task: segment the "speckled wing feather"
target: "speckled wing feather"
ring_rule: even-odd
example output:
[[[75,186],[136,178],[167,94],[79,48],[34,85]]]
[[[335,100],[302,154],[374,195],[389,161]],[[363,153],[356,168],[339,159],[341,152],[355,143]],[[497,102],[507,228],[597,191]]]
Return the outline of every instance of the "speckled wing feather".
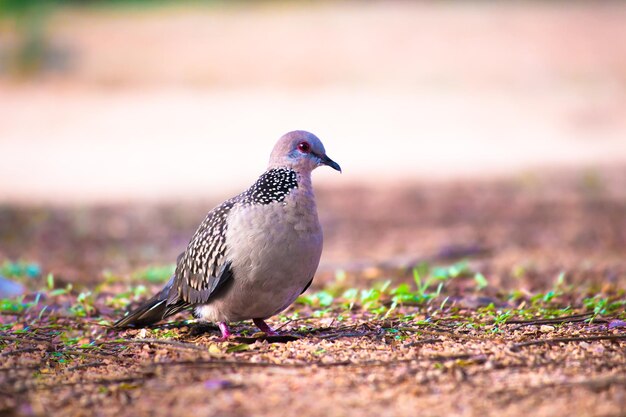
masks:
[[[207,302],[212,294],[233,277],[229,262],[225,261],[227,220],[231,210],[237,200],[235,198],[226,202],[212,210],[201,224],[191,240],[186,250],[178,257],[175,274],[167,284],[163,290],[137,308],[129,312],[114,324],[115,327],[144,326],[152,324],[188,308],[194,305]]]
[[[290,169],[276,168],[267,171],[247,190],[241,194],[225,202],[211,211],[196,231],[185,251],[178,259],[174,281],[169,293],[167,302],[168,312],[177,311],[190,305],[206,303],[212,294],[232,278],[230,263],[226,261],[225,256],[227,247],[226,234],[228,223],[228,217],[235,204],[250,205],[263,205],[275,202],[282,202],[292,189],[297,187],[296,173]]]
[[[230,212],[235,203],[235,199],[231,199],[212,210],[198,228],[183,254],[179,257],[175,273],[175,278],[167,300],[167,306],[185,304],[190,305],[203,303],[207,302],[210,296],[226,282],[233,277],[230,268],[230,262],[225,261],[227,220]]]

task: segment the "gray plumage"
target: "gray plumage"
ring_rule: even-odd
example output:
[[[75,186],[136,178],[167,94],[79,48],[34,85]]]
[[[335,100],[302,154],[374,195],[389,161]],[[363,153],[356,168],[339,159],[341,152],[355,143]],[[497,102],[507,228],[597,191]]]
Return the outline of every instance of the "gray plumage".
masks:
[[[318,138],[308,132],[297,131],[286,134],[278,141],[271,155],[268,170],[247,190],[210,211],[193,236],[186,249],[178,258],[175,273],[163,290],[143,305],[115,323],[115,327],[142,326],[154,323],[183,310],[194,307],[196,316],[202,319],[218,322],[225,338],[229,336],[226,322],[252,319],[263,331],[271,331],[262,320],[284,310],[309,286],[319,262],[322,246],[322,232],[319,224],[310,177],[311,170],[320,165],[328,165],[338,170],[339,166],[326,156],[324,148]]]

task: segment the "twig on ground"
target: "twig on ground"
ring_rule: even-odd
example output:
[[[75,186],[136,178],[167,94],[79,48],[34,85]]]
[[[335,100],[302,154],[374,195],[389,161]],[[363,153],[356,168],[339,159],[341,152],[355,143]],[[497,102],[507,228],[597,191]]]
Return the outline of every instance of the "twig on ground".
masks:
[[[545,339],[532,340],[518,343],[511,345],[510,349],[515,352],[520,350],[520,348],[528,346],[537,345],[557,343],[571,343],[591,341],[604,340],[626,340],[626,335],[598,335],[596,336],[574,337],[568,337]]]
[[[407,347],[413,347],[425,344],[438,343],[443,341],[442,339],[438,338],[432,338],[428,339],[424,339],[413,342],[411,342],[405,345]]]
[[[160,344],[164,345],[178,348],[196,350],[205,352],[207,351],[207,347],[171,340],[155,339],[127,339],[121,340],[117,340],[98,342],[97,345],[126,344]]]
[[[542,324],[557,323],[575,321],[579,321],[579,319],[584,319],[588,317],[593,315],[592,311],[587,313],[582,313],[552,318],[542,319],[537,319],[525,320],[521,319],[517,320],[507,320],[506,324],[526,324],[524,325]]]
[[[436,355],[428,356],[424,359],[440,362],[452,361],[459,360],[465,360],[472,361],[476,363],[482,363],[486,362],[488,358],[487,355],[481,354],[475,354],[465,353],[467,354],[443,355]]]
[[[114,355],[117,360],[128,363],[129,359],[119,357],[108,352],[102,352],[104,353],[89,351],[90,352],[79,350],[60,350],[59,353],[61,353],[75,356],[79,356],[96,359],[108,358]]]
[[[292,319],[294,320],[289,320],[277,327],[275,330],[278,331],[287,325],[288,325],[299,320],[300,319]]]
[[[35,339],[23,337],[19,337],[0,335],[0,340],[10,341],[14,342],[30,344],[35,345],[45,344],[49,344],[52,343],[48,340],[43,339],[39,338]]]
[[[269,343],[285,343],[301,339],[301,337],[290,335],[276,335],[272,336],[268,335],[257,337],[235,337],[234,340],[241,343],[249,344],[253,344],[258,341],[266,341]]]
[[[577,314],[549,319],[523,320],[507,320],[506,324],[517,324],[519,325],[510,329],[512,330],[516,330],[525,326],[537,325],[554,324],[570,323],[583,322],[587,320],[594,315],[591,313],[583,313],[581,314]]]
[[[65,370],[66,372],[70,372],[78,370],[87,368],[104,366],[107,365],[103,362],[88,362],[90,363],[81,364],[67,368]]]
[[[23,312],[13,311],[0,311],[0,315],[15,316],[19,317],[24,316],[24,314]]]
[[[431,331],[420,328],[404,327],[398,327],[397,330],[402,331],[408,332],[419,333],[425,335],[433,336],[437,337],[442,336],[442,333],[446,333],[447,336],[460,339],[469,340],[482,340],[481,338],[469,335],[461,334],[455,332],[451,329],[447,329],[443,328],[439,331]]]
[[[24,353],[29,353],[33,352],[42,351],[41,349],[32,347],[27,348],[17,349],[16,350],[4,352],[0,353],[0,356],[7,356],[19,354]]]
[[[376,331],[360,332],[355,332],[335,333],[324,335],[316,336],[317,338],[329,340],[333,340],[338,339],[344,337],[348,338],[355,337],[364,337],[369,336],[376,335],[380,332]]]

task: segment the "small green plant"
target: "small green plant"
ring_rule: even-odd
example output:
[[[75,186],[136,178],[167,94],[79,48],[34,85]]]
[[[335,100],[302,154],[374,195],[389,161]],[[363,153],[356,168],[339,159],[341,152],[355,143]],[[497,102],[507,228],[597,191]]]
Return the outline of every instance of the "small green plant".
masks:
[[[122,309],[128,306],[132,301],[138,301],[141,297],[147,293],[147,288],[143,285],[138,285],[136,286],[131,286],[127,291],[117,294],[112,297],[106,299],[105,304],[110,307],[118,309]]]
[[[502,312],[501,312],[496,315],[494,319],[493,326],[494,326],[492,330],[494,332],[498,332],[500,331],[500,327],[506,323],[509,318],[514,314],[511,310],[506,310]]]
[[[153,283],[162,283],[166,282],[171,278],[174,273],[176,267],[174,263],[169,265],[161,266],[152,266],[141,270],[136,272],[132,276],[133,280],[143,281],[147,281]]]
[[[351,311],[357,306],[376,315],[384,314],[388,316],[400,306],[413,305],[417,306],[428,305],[434,301],[440,299],[446,284],[453,279],[463,276],[469,277],[473,276],[467,262],[460,262],[449,266],[430,268],[425,262],[413,268],[413,285],[404,282],[392,288],[392,280],[387,280],[376,283],[371,287],[363,289],[345,287],[345,273],[337,272],[335,281],[327,286],[324,290],[311,294],[304,294],[298,298],[297,303],[319,309],[313,312],[313,316],[322,316],[329,312],[329,308],[338,300],[342,309]],[[486,287],[486,280],[483,275],[478,273],[473,275],[480,288]],[[443,310],[450,298],[445,297],[438,306],[439,310]]]
[[[18,312],[22,312],[32,306],[35,302],[24,302],[24,296],[20,296],[16,298],[8,298],[0,299],[0,311],[5,312],[11,312],[13,313]]]
[[[334,297],[327,291],[321,291],[311,294],[305,294],[300,296],[296,301],[298,303],[314,307],[327,307],[331,305],[334,301]]]
[[[41,276],[41,270],[40,266],[36,263],[27,262],[21,261],[15,262],[5,261],[0,267],[0,275],[5,276],[11,278],[35,278]]]
[[[91,291],[84,291],[78,294],[76,299],[76,303],[70,307],[69,311],[73,314],[79,317],[85,317],[93,315],[96,310],[94,304],[95,300]]]
[[[603,297],[599,295],[595,295],[597,296],[583,299],[583,303],[587,310],[591,310],[593,313],[592,317],[588,320],[591,322],[599,316],[614,314],[618,312],[619,310],[623,310],[626,305],[626,300],[620,300],[612,301],[607,297]]]
[[[476,284],[476,286],[478,290],[482,290],[488,287],[488,282],[484,275],[479,272],[474,275],[474,280]]]

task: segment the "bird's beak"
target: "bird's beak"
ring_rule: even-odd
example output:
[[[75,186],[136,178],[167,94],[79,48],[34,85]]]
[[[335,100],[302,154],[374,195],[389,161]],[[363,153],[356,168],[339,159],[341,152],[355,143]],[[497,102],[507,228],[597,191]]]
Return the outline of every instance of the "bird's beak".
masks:
[[[340,165],[331,159],[326,155],[325,154],[320,156],[319,156],[321,163],[330,167],[340,172],[342,172]]]

